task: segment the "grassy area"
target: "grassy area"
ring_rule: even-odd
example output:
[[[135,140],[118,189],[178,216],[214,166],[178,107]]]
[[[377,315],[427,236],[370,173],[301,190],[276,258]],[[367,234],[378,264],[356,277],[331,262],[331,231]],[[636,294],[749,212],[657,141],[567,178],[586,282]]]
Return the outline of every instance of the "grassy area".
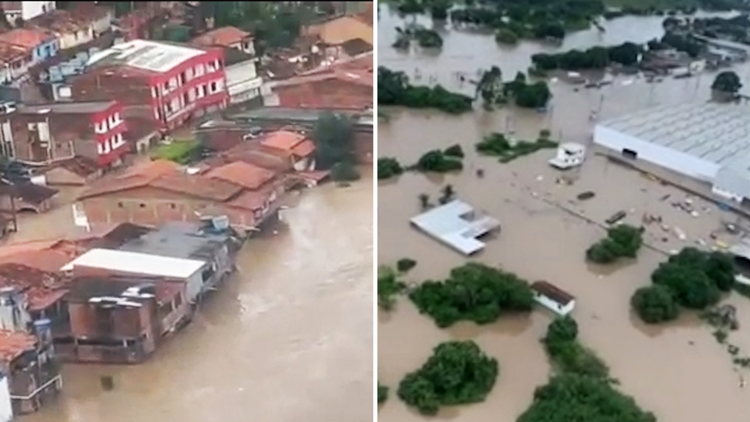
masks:
[[[501,163],[507,163],[516,159],[533,153],[542,149],[556,148],[559,144],[550,140],[546,137],[541,137],[537,140],[533,142],[520,140],[516,141],[511,141],[502,134],[498,133],[494,133],[487,136],[480,142],[476,146],[477,151],[483,155],[494,156],[498,157]]]
[[[198,142],[194,140],[175,140],[168,144],[162,144],[157,147],[151,155],[152,159],[162,159],[176,162],[182,164],[186,164],[192,160],[196,155],[200,146]]]

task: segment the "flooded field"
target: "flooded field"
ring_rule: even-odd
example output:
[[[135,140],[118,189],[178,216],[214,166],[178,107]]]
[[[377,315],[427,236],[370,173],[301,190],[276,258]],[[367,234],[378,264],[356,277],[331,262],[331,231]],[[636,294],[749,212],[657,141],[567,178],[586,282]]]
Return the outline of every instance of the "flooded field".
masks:
[[[577,297],[576,315],[584,342],[608,362],[623,391],[634,396],[642,408],[654,411],[661,422],[697,421],[718,417],[724,420],[743,420],[750,417],[750,390],[737,387],[741,372],[733,367],[730,357],[694,315],[686,314],[677,322],[664,327],[646,327],[631,316],[628,301],[634,290],[648,283],[651,271],[666,257],[662,252],[706,241],[725,221],[736,222],[736,218],[713,205],[691,197],[700,215],[695,217],[675,208],[671,203],[689,198],[684,192],[658,183],[591,153],[583,168],[573,174],[573,185],[556,183],[561,174],[547,165],[555,150],[543,150],[507,164],[475,154],[474,145],[487,133],[512,131],[520,139],[535,139],[541,129],[549,129],[556,140],[589,143],[593,123],[588,118],[589,111],[597,108],[604,119],[653,105],[708,99],[712,73],[704,77],[685,80],[669,80],[653,85],[637,80],[630,84],[616,83],[601,90],[576,90],[563,83],[553,84],[554,97],[551,111],[546,114],[505,108],[495,112],[478,111],[460,118],[426,112],[389,110],[390,121],[379,126],[379,155],[397,157],[404,165],[413,163],[426,151],[459,143],[466,153],[465,170],[457,175],[429,177],[412,173],[378,184],[378,264],[391,264],[405,256],[420,262],[409,274],[409,281],[443,278],[451,268],[464,263],[467,259],[410,227],[408,219],[420,212],[418,195],[424,193],[437,198],[443,185],[452,184],[460,198],[501,221],[502,230],[475,259],[493,265],[499,265],[529,280],[548,279]],[[534,389],[548,379],[549,367],[539,341],[552,317],[540,310],[525,318],[508,318],[481,328],[466,323],[444,331],[416,310],[408,300],[402,299],[393,312],[379,314],[378,378],[391,388],[391,395],[378,414],[383,421],[404,422],[426,420],[410,410],[393,394],[404,374],[419,367],[438,342],[453,338],[472,338],[498,359],[502,369],[495,388],[486,403],[444,410],[441,419],[512,422],[529,406]],[[432,71],[447,88],[460,89],[451,74],[499,65],[507,75],[527,68],[530,54],[544,50],[532,43],[524,43],[516,50],[498,48],[491,36],[450,32],[444,36],[445,46],[440,56],[425,56],[415,51],[405,56],[390,48],[392,30],[400,21],[383,8],[379,24],[379,64],[411,73],[420,68],[424,76]],[[619,210],[629,211],[628,222],[639,223],[644,212],[662,216],[665,225],[680,227],[688,237],[683,241],[656,225],[647,227],[647,240],[655,249],[643,249],[638,260],[610,271],[585,264],[584,250],[605,233],[598,224]],[[604,42],[596,32],[587,31],[571,35],[564,48],[647,40],[661,35],[661,18],[625,18],[608,23]],[[744,325],[750,323],[750,301],[736,296],[731,298]],[[750,333],[744,327],[731,338],[745,353],[750,352]],[[597,196],[587,201],[576,201],[577,194],[592,190]],[[748,80],[750,67],[734,69]],[[731,235],[717,231],[718,238],[731,243]],[[704,403],[707,398],[717,404],[709,409]],[[484,178],[476,177],[476,169],[484,169]]]
[[[203,304],[193,323],[156,353],[153,359],[141,366],[113,366],[67,365],[64,370],[64,392],[58,403],[21,420],[29,422],[76,422],[123,421],[204,422],[208,421],[241,422],[257,419],[272,422],[341,420],[363,422],[372,420],[373,377],[372,298],[373,196],[371,174],[346,189],[328,185],[305,191],[283,215],[284,223],[276,235],[248,242],[239,257],[237,275]],[[35,234],[32,225],[21,226],[23,238],[46,237],[42,231],[56,227],[70,227],[70,209],[59,210],[57,226],[46,215]],[[113,375],[115,382],[115,391],[103,392],[99,377],[103,375]]]

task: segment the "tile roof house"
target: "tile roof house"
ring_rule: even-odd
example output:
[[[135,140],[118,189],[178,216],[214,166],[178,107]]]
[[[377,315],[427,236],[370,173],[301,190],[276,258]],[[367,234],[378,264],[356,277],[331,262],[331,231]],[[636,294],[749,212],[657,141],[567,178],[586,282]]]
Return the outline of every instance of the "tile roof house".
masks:
[[[274,192],[250,190],[244,186],[256,183],[250,175],[238,175],[229,170],[217,170],[213,178],[202,174],[189,174],[181,169],[174,169],[174,164],[158,160],[138,166],[123,174],[102,178],[81,194],[75,207],[83,212],[89,224],[97,224],[119,222],[130,222],[138,224],[157,224],[170,221],[196,221],[202,216],[227,215],[232,226],[240,230],[250,230],[258,226],[276,212]],[[235,183],[222,179],[232,177]],[[239,179],[242,184],[236,184]]]
[[[302,35],[317,35],[325,45],[336,46],[355,39],[361,39],[371,45],[374,45],[374,41],[373,27],[354,16],[344,15],[309,25],[303,28]]]
[[[32,65],[40,63],[55,56],[60,49],[60,44],[55,34],[43,29],[37,28],[17,28],[5,33],[0,34],[0,43],[21,47],[30,52]]]
[[[232,26],[228,26],[211,30],[191,40],[190,44],[199,47],[212,47],[217,46],[229,48],[233,48],[254,56],[255,52],[253,38],[252,34]]]
[[[282,131],[272,132],[260,138],[259,143],[263,146],[282,152],[288,155],[292,161],[294,169],[298,171],[310,170],[314,168],[314,158],[315,146],[312,140],[303,135],[293,132],[280,130]]]

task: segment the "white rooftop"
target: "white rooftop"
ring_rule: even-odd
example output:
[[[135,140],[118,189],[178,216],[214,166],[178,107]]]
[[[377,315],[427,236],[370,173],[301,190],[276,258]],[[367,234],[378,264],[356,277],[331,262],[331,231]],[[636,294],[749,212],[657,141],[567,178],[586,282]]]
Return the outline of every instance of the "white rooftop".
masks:
[[[207,263],[199,260],[175,258],[134,252],[104,249],[92,249],[62,267],[60,271],[71,271],[77,266],[101,269],[112,271],[160,277],[176,278],[181,279],[187,278],[202,268]]]
[[[603,122],[598,125],[642,140],[669,148],[721,165],[726,164],[739,154],[750,154],[750,104],[682,103],[651,108]]]
[[[87,66],[108,61],[144,70],[161,73],[166,72],[190,59],[206,53],[199,49],[146,40],[134,40],[128,42],[117,44],[106,50],[93,54],[87,62]]]
[[[478,216],[471,206],[459,200],[454,200],[448,203],[433,208],[411,219],[411,223],[435,239],[444,243],[456,250],[466,255],[470,255],[483,249],[485,244],[476,238],[500,227],[500,222],[488,216]]]

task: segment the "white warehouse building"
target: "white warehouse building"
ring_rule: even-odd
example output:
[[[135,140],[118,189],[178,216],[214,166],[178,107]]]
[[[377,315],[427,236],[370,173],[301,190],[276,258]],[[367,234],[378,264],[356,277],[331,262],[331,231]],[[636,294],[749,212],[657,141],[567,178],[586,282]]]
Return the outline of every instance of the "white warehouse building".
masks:
[[[659,106],[600,123],[595,127],[593,140],[596,145],[618,152],[625,158],[644,161],[683,175],[710,184],[713,194],[738,202],[750,197],[750,105],[735,103],[726,104],[714,103],[687,103],[683,104]]]

